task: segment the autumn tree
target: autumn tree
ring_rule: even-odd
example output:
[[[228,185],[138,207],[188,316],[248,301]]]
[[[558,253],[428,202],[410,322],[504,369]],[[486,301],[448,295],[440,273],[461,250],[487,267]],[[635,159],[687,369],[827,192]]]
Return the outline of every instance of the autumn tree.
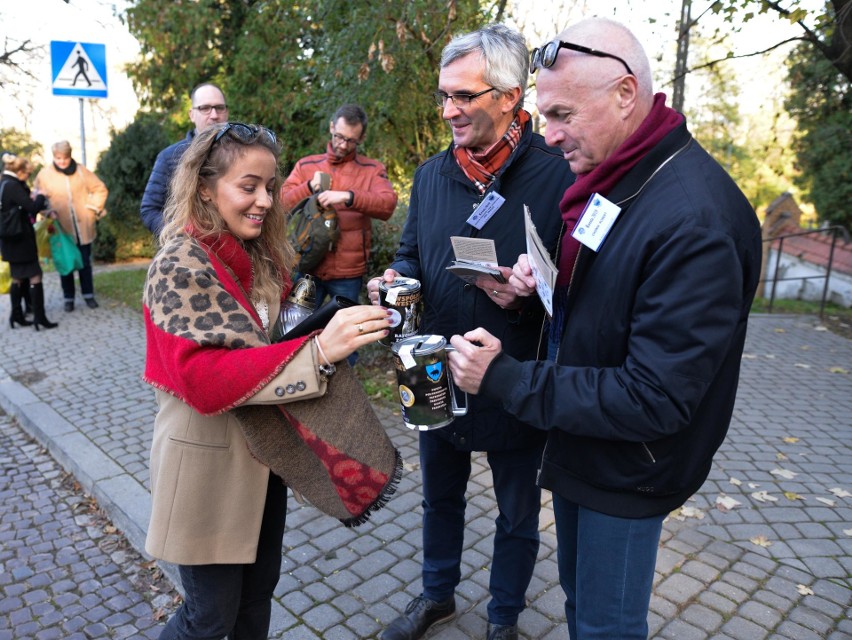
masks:
[[[376,0],[355,3],[344,0],[310,0],[301,4],[274,0],[201,0],[191,3],[175,3],[170,0],[139,0],[127,13],[127,26],[142,45],[143,57],[128,69],[147,107],[181,115],[189,107],[185,92],[200,81],[213,79],[223,87],[231,107],[230,118],[262,123],[276,130],[284,144],[282,160],[287,168],[299,157],[325,147],[329,117],[341,103],[354,102],[363,105],[370,119],[367,139],[368,153],[383,159],[393,175],[410,175],[416,165],[449,142],[448,134],[429,96],[436,85],[440,52],[453,34],[481,26],[497,8],[481,10],[478,0],[450,0],[440,3],[428,0],[404,0],[392,3]]]
[[[849,79],[819,52],[805,43],[797,47],[788,62],[791,92],[784,106],[798,124],[793,144],[800,172],[796,180],[798,186],[806,192],[816,208],[820,220],[852,229],[852,120],[852,92]]]
[[[810,11],[799,6],[798,1],[789,3],[769,0],[718,0],[709,5],[712,11],[723,16],[730,26],[746,24],[758,14],[774,14],[780,18],[798,26],[801,30],[800,35],[774,43],[770,50],[791,42],[801,42],[825,59],[848,81],[852,81],[852,48],[849,44],[852,40],[852,0],[828,0],[821,11]],[[766,51],[757,51],[743,55],[756,55]],[[744,57],[729,55],[730,58]]]

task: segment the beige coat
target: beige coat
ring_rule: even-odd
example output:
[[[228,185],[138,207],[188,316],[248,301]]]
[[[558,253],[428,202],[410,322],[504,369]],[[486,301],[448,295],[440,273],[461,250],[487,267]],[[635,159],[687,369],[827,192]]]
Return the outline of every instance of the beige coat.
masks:
[[[68,176],[61,172],[51,163],[40,171],[35,180],[34,187],[48,198],[52,209],[57,212],[59,221],[64,231],[77,238],[81,245],[91,244],[96,237],[95,222],[106,214],[104,208],[108,195],[108,190],[104,183],[92,172],[80,164],[72,175]]]
[[[152,557],[183,565],[210,564],[253,563],[255,559],[270,470],[251,456],[238,421],[230,412],[212,416],[203,416],[170,394],[157,389],[156,394],[159,409],[155,422],[150,464],[152,510],[145,548]],[[326,391],[326,381],[320,377],[315,343],[311,341],[300,350],[276,378],[249,400],[247,404],[274,404],[322,396]],[[287,385],[305,384],[305,390],[287,394]]]

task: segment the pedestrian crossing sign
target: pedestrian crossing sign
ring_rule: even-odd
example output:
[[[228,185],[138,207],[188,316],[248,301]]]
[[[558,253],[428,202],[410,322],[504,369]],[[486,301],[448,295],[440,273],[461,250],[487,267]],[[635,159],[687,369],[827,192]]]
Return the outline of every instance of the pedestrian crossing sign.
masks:
[[[52,93],[58,95],[94,98],[107,98],[107,74],[105,48],[104,44],[85,43],[69,41],[51,41]]]

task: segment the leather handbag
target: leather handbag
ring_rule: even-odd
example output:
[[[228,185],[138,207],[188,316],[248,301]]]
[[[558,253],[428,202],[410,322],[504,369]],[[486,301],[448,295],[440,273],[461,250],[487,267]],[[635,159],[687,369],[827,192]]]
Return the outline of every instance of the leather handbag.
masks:
[[[24,234],[25,214],[17,204],[8,209],[0,210],[0,238],[8,240],[16,240]],[[6,185],[6,180],[0,183],[0,207],[2,207],[2,197],[3,191]]]

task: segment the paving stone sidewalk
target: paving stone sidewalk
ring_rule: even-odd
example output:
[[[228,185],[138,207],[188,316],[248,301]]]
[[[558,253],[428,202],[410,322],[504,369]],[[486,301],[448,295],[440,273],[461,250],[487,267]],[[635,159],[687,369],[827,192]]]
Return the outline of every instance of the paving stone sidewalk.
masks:
[[[819,329],[817,319],[804,317],[755,316],[751,319],[738,399],[729,435],[716,457],[710,478],[684,509],[670,517],[664,527],[650,617],[651,637],[686,639],[852,639],[852,494],[852,420],[852,341]],[[61,323],[58,329],[36,333],[29,328],[1,329],[3,356],[0,360],[0,405],[37,439],[97,500],[134,547],[142,549],[149,510],[147,459],[155,408],[152,391],[139,379],[144,363],[144,329],[139,313],[101,301],[101,309],[62,313],[58,277],[47,276],[48,315]],[[392,410],[379,406],[376,410],[405,460],[406,469],[396,497],[366,525],[352,530],[291,499],[284,542],[282,574],[273,608],[273,638],[339,640],[373,638],[419,593],[420,499],[416,433],[406,430]],[[470,488],[458,618],[429,636],[449,640],[485,637],[488,572],[495,507],[490,474],[483,455],[475,455]],[[555,535],[549,494],[545,493],[541,518],[542,542],[537,568],[528,593],[530,605],[519,620],[522,638],[551,640],[567,638],[555,560]],[[0,584],[0,604],[12,592],[25,593],[40,589],[23,578]],[[0,298],[0,319],[8,316],[8,296]],[[727,509],[715,506],[720,497],[736,500]],[[0,518],[0,541],[10,525]]]

